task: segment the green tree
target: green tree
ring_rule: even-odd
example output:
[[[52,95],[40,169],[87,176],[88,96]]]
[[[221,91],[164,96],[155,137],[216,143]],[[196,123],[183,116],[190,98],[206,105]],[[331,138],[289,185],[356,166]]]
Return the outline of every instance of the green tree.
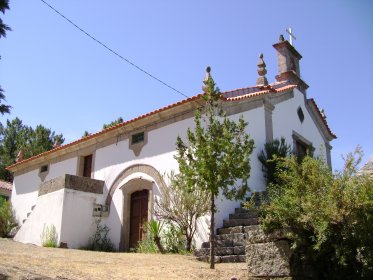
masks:
[[[197,229],[197,223],[199,218],[207,214],[209,210],[209,200],[201,199],[204,195],[204,191],[200,189],[195,189],[191,191],[186,184],[187,180],[183,179],[183,174],[174,175],[172,172],[169,177],[170,181],[169,186],[160,185],[161,199],[156,199],[156,204],[155,213],[158,218],[166,221],[170,221],[175,224],[180,229],[186,240],[186,250],[191,252],[193,238]]]
[[[6,37],[6,31],[10,31],[12,29],[4,23],[0,17],[0,38],[2,37]],[[7,9],[9,9],[9,0],[0,0],[0,11],[4,14]]]
[[[11,121],[7,119],[6,126],[0,129],[0,179],[2,179],[11,182],[13,178],[12,174],[4,168],[7,166],[15,163],[17,158],[18,153],[22,148],[23,154],[23,160],[41,153],[52,149],[57,144],[63,144],[64,139],[62,134],[57,134],[41,125],[39,125],[34,129],[31,127],[23,124],[23,122],[18,118],[16,118]]]
[[[226,115],[221,106],[221,94],[215,86],[215,83],[210,74],[210,67],[208,67],[206,77],[203,88],[204,92],[203,96],[205,103],[203,114],[200,110],[197,110],[194,120],[195,124],[194,130],[188,129],[186,143],[179,136],[177,139],[177,153],[175,157],[179,164],[179,170],[182,175],[186,185],[191,191],[199,189],[203,191],[204,195],[201,199],[209,200],[211,217],[210,222],[210,268],[215,268],[215,236],[214,231],[215,225],[214,216],[216,211],[215,200],[220,193],[227,199],[243,199],[249,188],[248,181],[250,174],[250,156],[254,147],[254,141],[244,132],[247,125],[242,116],[237,123],[229,119]]]
[[[11,201],[6,201],[4,198],[0,197],[0,238],[7,237],[12,229],[17,225],[12,208],[10,202]]]
[[[5,97],[3,89],[2,89],[0,85],[0,114],[4,115],[5,113],[9,113],[10,111],[11,106],[3,104],[1,104],[4,100],[5,102]],[[6,31],[10,31],[11,30],[10,27],[3,23],[2,19],[0,17],[0,38],[6,36]],[[4,14],[7,9],[9,9],[9,1],[7,0],[0,0],[0,11]]]
[[[11,106],[9,105],[1,104],[4,100],[5,102],[5,95],[2,93],[4,92],[2,88],[0,86],[0,112],[3,116],[6,113],[10,113]]]
[[[118,119],[107,124],[105,124],[103,125],[103,129],[110,128],[108,127],[114,126],[123,122],[123,118],[121,117],[118,118]]]
[[[300,264],[311,263],[316,272],[315,279],[372,279],[373,273],[373,181],[365,176],[356,176],[356,168],[361,159],[361,152],[358,148],[354,154],[349,154],[345,160],[345,166],[343,170],[334,174],[323,160],[317,159],[307,156],[300,163],[294,155],[284,160],[281,164],[284,168],[282,172],[278,173],[278,185],[268,185],[268,195],[271,203],[264,206],[264,215],[260,221],[266,231],[270,231],[282,228],[288,228],[291,234],[289,236],[296,253],[296,259]],[[296,267],[301,268],[302,264]]]
[[[282,159],[290,155],[291,149],[290,145],[288,145],[282,136],[280,140],[276,139],[272,141],[265,143],[264,148],[258,156],[259,161],[261,162],[263,167],[264,177],[266,178],[267,184],[271,183],[275,183],[276,178],[275,175],[276,171],[279,167],[277,163]]]

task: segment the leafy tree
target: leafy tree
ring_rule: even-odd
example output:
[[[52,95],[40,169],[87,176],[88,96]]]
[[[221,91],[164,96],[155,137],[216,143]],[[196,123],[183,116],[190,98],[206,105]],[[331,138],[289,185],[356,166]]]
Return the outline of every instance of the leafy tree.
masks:
[[[5,113],[9,113],[10,111],[11,106],[3,104],[1,104],[4,100],[5,102],[5,97],[3,89],[0,86],[0,112],[3,116]],[[6,31],[10,31],[11,30],[10,27],[3,23],[2,19],[0,17],[0,38],[6,36]],[[9,1],[7,0],[0,0],[0,11],[4,14],[7,9],[9,9]]]
[[[0,179],[12,182],[13,178],[12,174],[4,168],[16,162],[17,154],[22,148],[23,154],[23,160],[46,151],[53,149],[54,145],[63,143],[64,139],[61,133],[57,135],[50,129],[48,129],[41,125],[39,125],[34,129],[31,127],[23,124],[23,122],[18,118],[16,118],[11,121],[7,119],[6,127],[0,129]]]
[[[117,120],[110,122],[112,123],[105,124],[103,125],[103,129],[110,128],[108,127],[114,126],[123,122],[123,118],[121,117],[120,116]]]
[[[2,88],[0,86],[0,112],[3,116],[6,113],[10,113],[11,106],[9,105],[1,104],[4,100],[5,102],[5,95],[2,93],[4,92]]]
[[[186,250],[191,251],[193,238],[197,229],[197,223],[199,218],[207,214],[209,210],[209,201],[205,199],[201,199],[204,195],[204,191],[200,189],[195,189],[191,191],[186,184],[187,181],[183,178],[183,174],[174,175],[173,173],[169,176],[170,182],[169,186],[160,186],[161,195],[161,199],[156,199],[156,204],[155,213],[158,218],[166,221],[170,221],[175,224],[180,229],[186,240]]]
[[[11,29],[10,27],[3,23],[2,19],[0,17],[0,38],[2,37],[6,37],[6,31],[10,31]],[[4,14],[7,9],[9,9],[9,0],[0,0],[0,11]]]
[[[263,167],[264,177],[266,178],[267,184],[271,183],[275,183],[275,178],[276,168],[280,168],[277,163],[282,159],[290,155],[291,150],[291,146],[286,143],[285,139],[282,136],[280,140],[276,139],[272,141],[265,143],[264,148],[258,156],[259,161],[262,163]]]
[[[283,171],[277,174],[278,178],[278,185],[270,184],[268,190],[270,204],[264,206],[264,215],[260,221],[266,231],[283,228],[288,228],[291,233],[289,237],[295,249],[299,269],[305,263],[311,263],[316,272],[315,279],[372,279],[373,275],[373,181],[365,176],[356,176],[356,168],[361,159],[361,150],[357,149],[354,154],[349,154],[345,160],[345,166],[343,170],[334,174],[323,160],[306,156],[300,164],[295,156],[285,159],[281,164]]]
[[[238,123],[229,119],[223,110],[220,103],[221,95],[219,91],[215,86],[215,83],[210,74],[210,67],[208,67],[203,89],[204,93],[203,97],[205,102],[203,117],[201,111],[197,110],[194,120],[195,124],[194,130],[188,129],[186,143],[179,136],[177,139],[177,153],[175,157],[179,164],[179,168],[186,185],[190,191],[201,190],[204,194],[201,198],[209,201],[211,217],[210,222],[210,268],[215,268],[215,238],[214,233],[215,223],[214,216],[216,211],[215,200],[220,193],[227,199],[243,199],[248,189],[248,181],[250,174],[250,156],[253,150],[254,142],[245,132],[247,124],[241,116]]]
[[[12,208],[10,202],[11,201],[6,201],[4,198],[0,197],[0,238],[7,237],[13,228],[17,225]]]

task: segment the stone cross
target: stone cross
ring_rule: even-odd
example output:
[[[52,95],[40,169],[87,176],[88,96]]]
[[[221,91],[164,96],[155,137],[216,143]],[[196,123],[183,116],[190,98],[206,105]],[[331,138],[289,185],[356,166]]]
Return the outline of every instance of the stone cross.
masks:
[[[293,47],[293,37],[295,41],[296,39],[296,38],[294,34],[293,35],[292,30],[290,27],[286,29],[286,32],[289,34],[290,38],[290,43]]]

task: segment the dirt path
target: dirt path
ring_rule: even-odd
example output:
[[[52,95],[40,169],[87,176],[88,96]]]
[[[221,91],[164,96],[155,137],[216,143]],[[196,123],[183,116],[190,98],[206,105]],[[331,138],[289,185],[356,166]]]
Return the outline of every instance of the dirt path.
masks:
[[[123,253],[106,253],[67,249],[44,248],[26,244],[18,243],[8,239],[0,239],[0,280],[5,279],[98,279],[102,280],[107,279],[111,280],[120,279],[230,279],[235,276],[239,279],[247,279],[246,265],[244,263],[230,264],[217,264],[215,270],[209,269],[209,264],[196,261],[192,256],[149,254]]]

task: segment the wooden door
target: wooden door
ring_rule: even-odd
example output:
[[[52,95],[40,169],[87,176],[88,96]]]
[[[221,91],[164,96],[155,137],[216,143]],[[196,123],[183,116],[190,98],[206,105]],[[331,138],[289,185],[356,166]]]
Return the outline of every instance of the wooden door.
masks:
[[[139,241],[143,239],[145,234],[144,224],[148,219],[148,206],[149,190],[141,190],[143,191],[138,191],[131,194],[130,220],[130,237],[129,248],[136,248]]]

